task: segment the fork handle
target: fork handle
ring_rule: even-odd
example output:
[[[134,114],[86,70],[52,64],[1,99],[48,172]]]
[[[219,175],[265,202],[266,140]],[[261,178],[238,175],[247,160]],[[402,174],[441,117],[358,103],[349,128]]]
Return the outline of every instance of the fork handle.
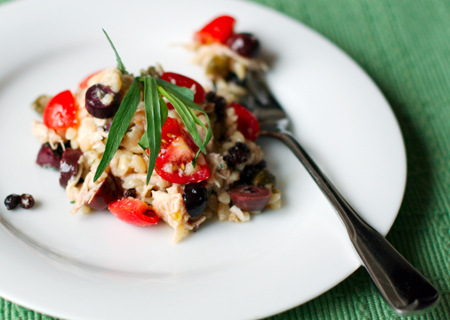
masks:
[[[363,264],[383,297],[392,308],[400,315],[404,315],[423,310],[435,304],[439,298],[439,292],[380,234],[363,220],[348,203],[299,144],[290,132],[284,130],[278,133],[268,132],[261,132],[261,134],[274,137],[285,143],[294,153],[310,174],[321,190],[331,203],[344,223],[351,241]]]

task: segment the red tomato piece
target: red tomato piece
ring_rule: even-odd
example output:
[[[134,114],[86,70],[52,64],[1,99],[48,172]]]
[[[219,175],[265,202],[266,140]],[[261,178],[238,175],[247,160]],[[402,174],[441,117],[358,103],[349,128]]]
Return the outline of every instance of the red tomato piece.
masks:
[[[176,85],[181,87],[185,87],[191,89],[194,93],[194,103],[201,103],[205,98],[206,94],[204,89],[199,83],[192,79],[182,75],[175,73],[170,72],[166,72],[162,74],[161,79],[172,83]],[[169,109],[173,109],[173,106],[168,104]]]
[[[78,126],[77,111],[75,100],[72,94],[68,89],[58,94],[51,99],[44,110],[43,117],[44,124],[49,128],[56,130],[65,129]]]
[[[80,88],[82,89],[86,89],[88,86],[88,81],[94,76],[100,72],[101,71],[97,71],[97,72],[91,74],[84,79],[79,85]]]
[[[203,27],[202,29],[194,34],[194,39],[199,42],[203,44],[209,44],[214,42],[225,43],[228,38],[233,34],[233,32],[235,21],[234,17],[224,15],[216,18]]]
[[[247,139],[254,141],[256,140],[259,134],[260,128],[259,122],[252,112],[251,112],[243,106],[237,103],[232,103],[230,106],[234,108],[235,112],[238,117],[238,129],[244,136]]]
[[[185,131],[177,120],[169,117],[162,128],[162,138],[161,149],[156,160],[156,171],[164,180],[174,183],[183,184],[196,182],[200,182],[210,177],[210,169],[203,154],[198,156],[196,167],[193,169],[191,163],[194,158],[198,148],[189,133]]]
[[[156,224],[160,218],[155,212],[152,207],[145,202],[137,199],[131,198],[126,198],[119,200],[115,201],[109,204],[108,208],[116,217],[125,222],[133,225],[142,226],[148,226]]]

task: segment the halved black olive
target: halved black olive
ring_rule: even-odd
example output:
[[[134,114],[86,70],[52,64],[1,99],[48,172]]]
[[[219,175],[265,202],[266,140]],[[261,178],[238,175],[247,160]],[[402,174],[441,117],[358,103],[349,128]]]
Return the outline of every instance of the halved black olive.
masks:
[[[118,93],[115,93],[110,87],[99,84],[95,84],[89,88],[86,92],[86,102],[85,106],[87,110],[93,117],[103,119],[110,118],[114,116],[118,109],[120,105],[120,101]],[[110,95],[113,99],[109,103],[105,104],[103,100],[106,95]]]
[[[102,210],[106,208],[110,203],[115,201],[122,197],[123,191],[120,185],[114,176],[109,175],[106,179],[102,181],[101,185],[90,202],[86,204],[86,205],[95,210]]]
[[[59,169],[60,169],[60,185],[65,189],[69,180],[73,177],[77,175],[79,163],[78,162],[82,154],[82,151],[78,149],[67,148],[63,153]]]
[[[241,185],[229,190],[229,193],[232,203],[238,207],[242,210],[247,211],[260,211],[264,209],[268,202],[271,195],[272,195],[272,191],[264,187],[255,186]]]
[[[60,165],[61,157],[58,157],[52,149],[49,144],[43,144],[38,154],[36,162],[39,165],[45,167],[51,167],[57,169],[59,169]]]

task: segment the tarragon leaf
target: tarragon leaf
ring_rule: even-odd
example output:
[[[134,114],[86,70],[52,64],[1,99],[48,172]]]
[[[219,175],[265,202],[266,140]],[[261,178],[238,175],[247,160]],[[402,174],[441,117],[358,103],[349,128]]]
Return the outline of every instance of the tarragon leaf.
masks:
[[[194,100],[194,92],[190,89],[185,87],[181,87],[176,85],[172,83],[161,79],[157,79],[157,84],[161,86],[165,89],[170,92],[176,92],[187,100],[192,101]]]
[[[107,33],[104,29],[102,29],[108,40],[112,48],[115,53],[118,66],[117,66],[119,70],[120,70],[122,74],[128,74],[128,73],[125,68],[124,64],[123,64],[119,55],[115,47]]]
[[[207,130],[207,133],[203,142],[202,141],[203,149],[199,146],[202,152],[207,153],[203,150],[209,142],[212,136],[212,132],[209,117],[205,111],[199,106],[191,100],[188,99],[182,95],[172,87],[175,85],[168,83],[173,86],[166,86],[167,91],[174,96],[180,100],[183,104],[189,108],[188,110],[191,111],[191,116],[195,123]],[[204,125],[193,112],[189,109],[195,110],[202,113],[206,116],[208,127],[207,125],[207,129]],[[198,151],[195,160],[199,153]],[[164,81],[167,83],[169,82]]]
[[[147,140],[147,135],[145,134],[143,134],[139,142],[138,143],[138,144],[143,150],[147,150],[149,147],[148,138]]]
[[[168,108],[166,103],[162,97],[160,96],[159,95],[160,102],[160,106],[161,106],[160,110],[161,114],[161,120],[162,126],[163,126],[167,119],[168,115]]]
[[[183,102],[181,100],[165,90],[162,86],[158,86],[158,90],[162,95],[168,99],[178,113],[187,129],[188,130],[197,146],[200,148],[202,152],[206,154],[206,150],[197,128],[196,126],[196,122],[193,117],[193,115]]]
[[[207,144],[211,138],[212,134],[212,131],[207,128],[204,124],[194,113],[191,109],[188,109],[192,116],[196,124],[200,126],[207,131],[203,144],[205,148]],[[201,151],[199,148],[194,158],[193,163],[194,169],[195,167],[197,158]],[[207,115],[208,126],[209,125],[210,127],[209,119]]]
[[[161,101],[156,83],[155,78],[149,76],[144,78],[144,97],[147,126],[146,134],[149,152],[149,162],[147,176],[147,184],[149,183],[161,145],[161,139],[163,122],[162,119],[165,115],[166,119],[168,111],[164,113],[163,108],[167,109],[167,105],[161,105]]]
[[[167,105],[162,97],[160,97],[160,103],[161,109],[160,107],[161,115],[161,122],[164,126],[165,121],[166,122],[168,115],[168,109]],[[149,147],[148,139],[146,134],[144,134],[138,143],[140,147],[144,150],[147,150]]]
[[[136,77],[132,83],[121,104],[114,118],[110,128],[104,153],[95,173],[94,180],[95,181],[100,177],[114,156],[115,153],[118,149],[123,138],[127,131],[129,125],[140,101],[140,96],[141,88],[138,80]]]

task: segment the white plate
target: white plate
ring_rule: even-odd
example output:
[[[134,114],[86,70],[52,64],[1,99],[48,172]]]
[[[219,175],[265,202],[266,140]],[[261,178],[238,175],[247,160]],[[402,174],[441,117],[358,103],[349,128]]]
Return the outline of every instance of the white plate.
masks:
[[[171,229],[164,225],[148,228],[132,227],[103,212],[87,215],[69,215],[71,206],[58,182],[58,173],[38,167],[34,162],[40,145],[30,133],[31,120],[37,117],[28,105],[40,94],[55,94],[65,89],[74,89],[84,76],[104,67],[115,65],[115,57],[101,30],[106,29],[117,47],[128,70],[136,73],[143,67],[159,62],[167,69],[203,80],[201,68],[187,64],[191,53],[168,44],[187,42],[202,25],[219,14],[230,14],[237,18],[236,30],[252,32],[259,37],[268,55],[274,57],[268,80],[276,95],[289,113],[299,140],[363,217],[383,234],[387,233],[397,214],[404,191],[406,175],[405,151],[399,127],[389,106],[377,87],[357,65],[336,47],[310,29],[278,13],[247,2],[221,1],[68,1],[47,0],[43,1],[19,1],[0,5],[0,149],[2,153],[0,169],[0,199],[11,193],[31,193],[39,201],[35,209],[8,211],[3,207],[0,214],[3,226],[0,230],[0,296],[26,307],[57,317],[76,319],[251,319],[269,316],[308,301],[331,288],[351,274],[360,264],[352,249],[342,224],[303,168],[286,148],[274,141],[260,138],[270,168],[276,173],[283,196],[283,209],[258,215],[246,224],[211,222],[178,245],[171,244]]]

